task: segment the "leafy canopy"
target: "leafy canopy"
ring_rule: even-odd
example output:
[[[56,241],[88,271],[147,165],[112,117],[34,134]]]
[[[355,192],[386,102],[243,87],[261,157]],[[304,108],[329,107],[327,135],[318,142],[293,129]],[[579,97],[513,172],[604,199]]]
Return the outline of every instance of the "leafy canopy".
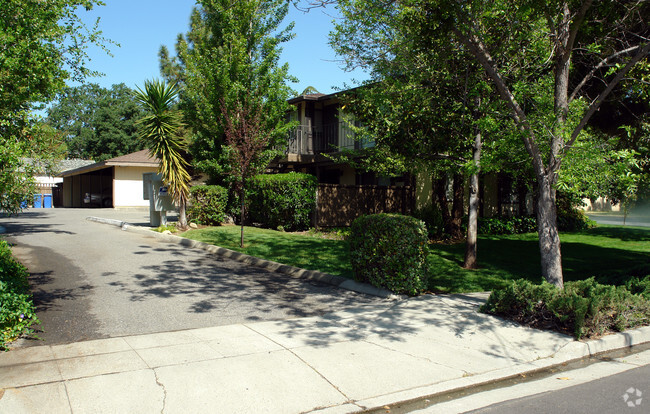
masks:
[[[137,138],[137,130],[136,123],[143,115],[143,110],[137,103],[133,96],[133,90],[123,84],[113,85],[109,90],[93,83],[75,87],[67,87],[57,95],[57,101],[48,108],[47,122],[62,134],[67,146],[69,157],[89,159],[100,161],[141,150],[145,144]]]
[[[164,46],[160,52],[162,74],[168,79],[181,81],[181,106],[187,123],[193,133],[190,149],[197,167],[207,173],[214,179],[220,179],[230,171],[222,157],[226,140],[226,118],[231,117],[229,122],[236,124],[234,117],[243,108],[252,115],[252,109],[259,112],[259,128],[268,138],[268,147],[285,138],[287,129],[284,119],[288,106],[286,100],[293,94],[287,82],[294,79],[288,74],[288,64],[280,65],[281,44],[291,39],[293,23],[284,28],[280,26],[288,11],[289,3],[285,0],[201,0],[190,17],[190,31],[185,35],[180,35],[176,47],[177,56],[171,57]]]
[[[83,9],[89,10],[103,3],[93,0],[3,0],[0,15],[0,162],[0,209],[11,212],[20,211],[22,201],[30,200],[34,192],[33,175],[37,173],[54,173],[55,158],[62,156],[60,139],[52,130],[33,117],[32,110],[53,98],[65,85],[68,80],[81,81],[88,76],[98,74],[87,67],[86,46],[93,44],[103,47],[110,42],[103,38],[98,28],[98,20],[90,29],[81,21],[77,14]]]

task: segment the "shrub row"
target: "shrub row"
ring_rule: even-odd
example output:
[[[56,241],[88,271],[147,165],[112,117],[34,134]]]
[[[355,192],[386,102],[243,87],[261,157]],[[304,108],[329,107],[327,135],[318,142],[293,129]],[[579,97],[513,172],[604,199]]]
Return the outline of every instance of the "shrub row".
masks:
[[[537,232],[537,225],[536,218],[532,216],[526,216],[504,217],[503,216],[488,218],[479,218],[479,233],[492,235],[509,234],[517,234]],[[572,208],[566,209],[559,208],[557,218],[559,231],[568,232],[575,232],[595,227],[596,223],[587,216],[583,211]]]
[[[0,241],[0,350],[6,350],[8,343],[14,340],[23,334],[33,334],[32,324],[40,323],[35,313],[35,308],[27,279],[28,275],[26,268],[14,259],[9,246],[6,241]]]
[[[355,276],[355,280],[372,284],[373,286],[385,288],[399,294],[417,295],[425,289],[427,244],[428,240],[426,227],[423,222],[413,217],[396,214],[375,214],[357,218],[352,224],[349,238],[351,263]]]
[[[537,223],[535,217],[525,216],[520,216],[516,217],[503,217],[481,218],[478,219],[478,232],[481,234],[495,235],[508,234],[517,234],[528,233],[537,231]]]
[[[209,225],[219,225],[226,219],[226,211],[228,200],[228,190],[224,187],[213,185],[198,185],[190,188],[190,203],[187,210],[188,220],[192,221],[198,224]]]
[[[511,282],[507,287],[493,291],[485,305],[481,307],[482,312],[501,316],[535,328],[555,330],[573,335],[577,338],[598,336],[610,331],[620,331],[650,323],[650,277],[641,280],[633,279],[625,286],[615,286],[598,284],[593,278],[581,281],[567,282],[564,289],[558,289],[554,286],[545,282],[540,286],[523,279]]]
[[[292,172],[285,174],[264,174],[253,177],[249,182],[248,200],[249,216],[250,220],[269,228],[293,231],[309,228],[311,221],[311,217],[316,205],[317,178],[312,175]]]

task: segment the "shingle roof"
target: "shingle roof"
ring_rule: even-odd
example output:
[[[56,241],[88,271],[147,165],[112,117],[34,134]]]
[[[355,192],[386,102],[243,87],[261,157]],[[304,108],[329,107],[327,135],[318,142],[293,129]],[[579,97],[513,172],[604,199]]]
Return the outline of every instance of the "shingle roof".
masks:
[[[157,165],[159,163],[159,159],[155,157],[150,157],[149,150],[145,149],[140,151],[112,158],[105,162],[116,163],[152,163]]]
[[[113,166],[134,167],[158,167],[159,163],[159,159],[150,156],[148,149],[120,156],[97,163],[80,167],[72,170],[68,170],[61,173],[58,175],[63,177],[72,176],[103,169]]]
[[[67,171],[76,169],[91,165],[96,162],[92,160],[76,159],[65,159],[58,162],[58,168],[59,174]]]

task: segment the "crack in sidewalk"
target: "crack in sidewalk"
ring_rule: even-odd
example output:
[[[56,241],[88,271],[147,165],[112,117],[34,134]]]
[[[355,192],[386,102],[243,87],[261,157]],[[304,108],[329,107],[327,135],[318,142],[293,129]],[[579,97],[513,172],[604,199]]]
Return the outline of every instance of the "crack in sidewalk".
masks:
[[[348,396],[337,386],[321,373],[314,367],[290,349],[278,342],[258,331],[247,325],[247,328],[261,336],[276,344],[293,355],[299,360],[312,370],[332,387],[346,399],[345,403],[351,403],[356,405],[352,399]]]
[[[153,372],[156,380],[156,384],[160,386],[162,388],[163,392],[163,405],[161,410],[161,414],[164,414],[166,406],[167,395],[167,391],[165,386],[160,380],[156,371],[156,369],[152,369]]]

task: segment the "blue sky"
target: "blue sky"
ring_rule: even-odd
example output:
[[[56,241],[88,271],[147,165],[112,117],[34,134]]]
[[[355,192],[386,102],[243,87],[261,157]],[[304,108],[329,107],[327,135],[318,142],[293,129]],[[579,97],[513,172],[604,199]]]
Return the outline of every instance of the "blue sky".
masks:
[[[144,80],[160,77],[158,55],[159,47],[165,44],[173,54],[177,35],[188,31],[190,13],[196,1],[190,0],[105,0],[106,6],[97,7],[90,12],[80,11],[79,15],[86,22],[92,23],[97,17],[101,17],[100,26],[105,37],[119,43],[121,47],[110,45],[113,57],[107,56],[105,52],[98,48],[91,48],[88,52],[91,59],[90,68],[104,73],[105,77],[89,78],[88,82],[97,83],[105,87],[124,82],[128,87],[142,86]],[[332,17],[337,11],[330,6],[327,10],[315,9],[307,13],[300,12],[292,6],[286,22],[295,21],[295,38],[283,46],[282,62],[289,62],[291,74],[299,79],[299,83],[291,85],[298,93],[308,86],[313,86],[322,93],[332,93],[346,84],[353,87],[353,79],[363,80],[368,77],[360,71],[350,73],[343,71],[341,62],[336,62],[337,57],[328,44],[328,34],[333,28]]]

